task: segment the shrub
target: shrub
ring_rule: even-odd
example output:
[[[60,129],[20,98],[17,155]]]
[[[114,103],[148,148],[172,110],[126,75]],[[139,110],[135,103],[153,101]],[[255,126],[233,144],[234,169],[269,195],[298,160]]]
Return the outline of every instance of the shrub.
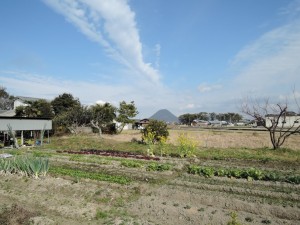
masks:
[[[143,137],[143,141],[148,145],[147,154],[149,156],[154,156],[154,148],[155,140],[154,142],[155,134],[155,133],[151,131],[146,132],[148,133],[144,133]]]
[[[236,212],[231,212],[230,214],[231,220],[227,222],[227,225],[240,225],[242,224],[238,221],[237,217],[238,217]]]
[[[161,141],[163,137],[166,138],[169,136],[169,133],[167,129],[167,124],[163,121],[154,120],[150,120],[149,124],[147,125],[145,129],[142,130],[142,139],[145,140],[148,136],[152,142],[153,144]],[[150,137],[149,133],[153,134]]]
[[[178,153],[180,156],[181,157],[190,157],[194,156],[196,149],[196,143],[192,140],[189,138],[188,138],[187,134],[180,134],[177,140],[179,145],[178,146]]]
[[[161,137],[160,142],[158,144],[158,150],[160,154],[160,156],[166,155],[166,157],[169,153],[168,152],[167,143],[166,145],[167,139],[166,137]]]

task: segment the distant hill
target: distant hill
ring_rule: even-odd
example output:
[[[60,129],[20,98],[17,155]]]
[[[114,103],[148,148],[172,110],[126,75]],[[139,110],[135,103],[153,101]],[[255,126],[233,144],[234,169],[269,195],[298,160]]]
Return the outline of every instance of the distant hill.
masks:
[[[162,109],[158,111],[155,114],[150,117],[150,119],[154,119],[167,122],[167,123],[171,123],[178,122],[178,118],[168,110],[166,109]]]

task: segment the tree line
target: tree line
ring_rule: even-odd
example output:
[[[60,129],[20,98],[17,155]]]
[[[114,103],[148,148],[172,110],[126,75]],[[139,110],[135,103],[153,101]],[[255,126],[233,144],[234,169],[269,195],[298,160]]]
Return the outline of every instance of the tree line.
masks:
[[[97,104],[90,106],[85,106],[81,104],[78,98],[74,98],[72,94],[64,93],[55,98],[52,102],[41,99],[37,101],[27,102],[25,106],[20,106],[15,109],[16,116],[27,117],[34,117],[49,118],[53,119],[54,132],[68,130],[76,134],[79,127],[85,126],[89,126],[96,130],[101,137],[102,131],[118,132],[122,131],[126,123],[131,123],[138,112],[133,100],[128,103],[124,101],[120,102],[118,108],[109,103],[101,104]],[[271,142],[274,149],[280,148],[288,137],[292,135],[300,134],[300,111],[299,96],[294,89],[293,94],[295,108],[299,113],[288,111],[288,105],[293,103],[287,101],[284,103],[271,103],[268,98],[263,101],[256,99],[246,98],[241,104],[241,112],[251,117],[263,126],[269,133]],[[237,113],[215,113],[199,112],[201,113],[185,114],[179,116],[180,123],[190,125],[195,120],[213,121],[214,120],[225,121],[234,123],[241,120],[242,116]],[[9,94],[4,87],[0,87],[0,110],[7,110],[13,109],[15,97]],[[294,120],[290,126],[285,126],[286,121],[290,118],[292,112]],[[114,121],[120,124],[114,131]]]
[[[121,101],[117,107],[109,103],[99,104],[95,104],[90,106],[86,106],[81,103],[78,98],[75,98],[71,93],[63,93],[55,98],[51,102],[44,99],[40,99],[36,101],[26,101],[24,105],[16,107],[15,112],[16,117],[48,118],[53,119],[54,132],[64,132],[69,131],[76,134],[80,127],[87,126],[91,127],[101,135],[103,131],[107,132],[116,133],[121,132],[127,123],[132,123],[134,118],[138,113],[134,101],[129,102]],[[0,90],[0,109],[5,110],[13,109],[13,103],[16,98],[8,94],[5,88],[1,87]],[[119,126],[114,126],[116,121]]]
[[[184,114],[179,116],[179,122],[182,124],[191,125],[191,123],[195,120],[214,121],[214,120],[225,121],[233,123],[240,121],[243,117],[240,114],[236,113],[229,112],[227,113],[213,113],[215,112],[210,113],[204,112],[199,112],[201,113],[197,113],[191,114],[190,113]]]

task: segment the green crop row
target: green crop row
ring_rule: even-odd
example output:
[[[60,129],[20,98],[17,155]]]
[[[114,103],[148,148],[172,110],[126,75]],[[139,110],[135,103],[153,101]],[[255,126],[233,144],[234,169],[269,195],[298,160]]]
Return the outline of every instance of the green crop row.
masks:
[[[220,177],[227,177],[242,178],[250,180],[252,179],[255,180],[276,181],[287,182],[289,183],[300,184],[300,176],[298,175],[284,175],[277,172],[271,171],[264,171],[259,169],[253,168],[246,168],[242,169],[234,168],[220,168],[208,167],[204,166],[190,165],[188,168],[188,173],[193,174],[198,174],[207,177],[217,176]]]
[[[151,163],[147,165],[147,170],[150,171],[166,171],[171,169],[173,167],[169,164],[163,164],[155,163]]]
[[[166,171],[171,169],[173,167],[169,164],[162,164],[154,162],[150,163],[143,163],[132,160],[122,160],[121,163],[121,165],[126,167],[133,168],[139,168],[146,167],[146,170],[149,171]]]
[[[34,157],[16,156],[12,158],[0,159],[0,172],[6,174],[19,174],[27,176],[34,176],[32,177],[37,178],[40,176],[46,176],[47,173],[49,169],[49,162],[48,158]]]
[[[100,157],[102,158],[92,156],[78,155],[75,154],[71,156],[70,155],[69,160],[72,161],[80,162],[91,163],[104,164],[106,165],[111,164],[111,161],[105,158]]]
[[[131,182],[131,179],[127,177],[122,176],[105,174],[101,173],[93,172],[86,171],[73,168],[53,167],[51,167],[49,171],[52,174],[67,176],[73,177],[77,179],[79,178],[92,179],[92,180],[105,181],[122,184],[127,184]]]
[[[143,167],[143,163],[137,162],[138,161],[128,160],[122,160],[121,163],[121,165],[126,167],[133,168],[139,168]]]

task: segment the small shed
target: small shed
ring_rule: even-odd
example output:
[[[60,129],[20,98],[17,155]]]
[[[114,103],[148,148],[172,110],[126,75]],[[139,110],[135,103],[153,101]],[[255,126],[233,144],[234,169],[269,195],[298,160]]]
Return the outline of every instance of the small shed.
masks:
[[[23,131],[48,131],[48,135],[49,134],[49,130],[52,130],[52,120],[49,118],[40,118],[20,117],[1,117],[0,115],[0,132],[7,134],[11,128],[12,131],[20,131],[21,133],[21,143],[23,146]],[[5,134],[4,137],[5,139]]]

